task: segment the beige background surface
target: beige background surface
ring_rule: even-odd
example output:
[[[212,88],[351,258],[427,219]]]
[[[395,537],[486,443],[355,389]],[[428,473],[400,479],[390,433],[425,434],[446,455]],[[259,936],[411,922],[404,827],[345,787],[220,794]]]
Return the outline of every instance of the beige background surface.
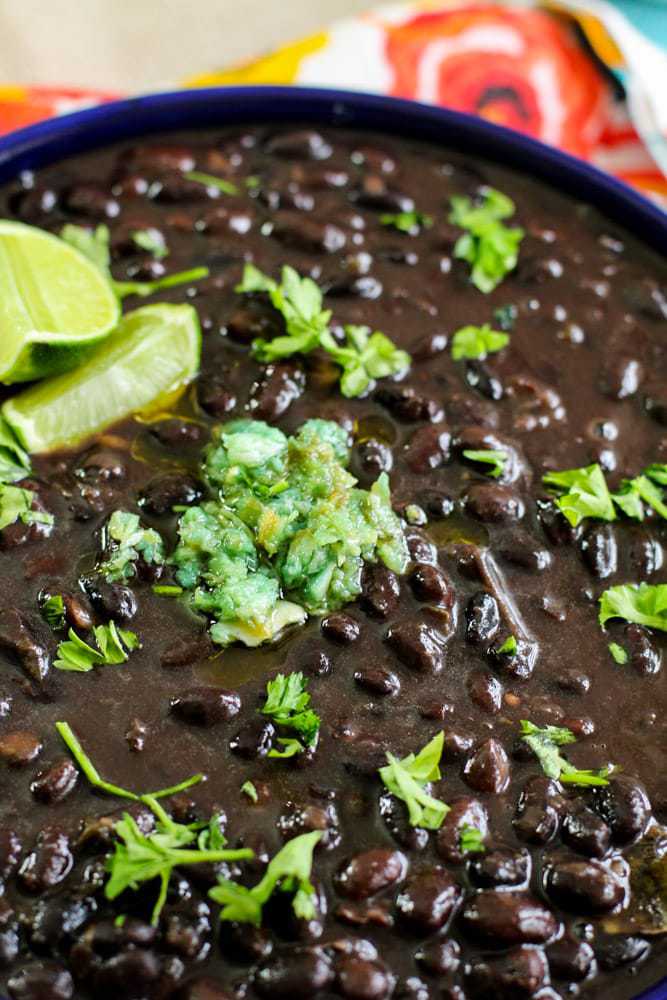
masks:
[[[283,42],[322,28],[331,20],[369,7],[371,0],[177,0],[0,0],[0,79],[4,82],[64,83],[128,90],[156,87],[255,56]]]

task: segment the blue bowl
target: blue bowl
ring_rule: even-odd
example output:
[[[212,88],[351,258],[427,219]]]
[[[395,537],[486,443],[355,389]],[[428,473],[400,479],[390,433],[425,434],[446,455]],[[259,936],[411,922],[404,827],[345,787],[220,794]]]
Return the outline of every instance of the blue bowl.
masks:
[[[667,214],[626,185],[586,163],[511,130],[465,114],[408,101],[344,91],[285,87],[230,87],[179,91],[118,101],[51,120],[20,130],[0,139],[0,184],[10,180],[22,171],[32,171],[56,161],[103,147],[115,142],[161,132],[263,122],[333,125],[422,139],[510,166],[592,205],[648,245],[667,257]],[[663,980],[636,1000],[667,1000],[667,978]]]

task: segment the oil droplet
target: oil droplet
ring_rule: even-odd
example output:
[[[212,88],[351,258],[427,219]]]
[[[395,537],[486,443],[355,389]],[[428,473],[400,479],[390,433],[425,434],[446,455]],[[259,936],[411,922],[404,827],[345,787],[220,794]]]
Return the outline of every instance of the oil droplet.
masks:
[[[433,520],[423,529],[429,537],[440,549],[452,544],[471,544],[481,548],[487,546],[489,542],[489,532],[485,526],[461,514],[455,513],[443,520]]]
[[[379,415],[371,414],[358,419],[355,427],[354,436],[356,442],[361,443],[371,440],[379,441],[391,445],[395,443],[398,437],[398,433],[394,424],[387,418]]]

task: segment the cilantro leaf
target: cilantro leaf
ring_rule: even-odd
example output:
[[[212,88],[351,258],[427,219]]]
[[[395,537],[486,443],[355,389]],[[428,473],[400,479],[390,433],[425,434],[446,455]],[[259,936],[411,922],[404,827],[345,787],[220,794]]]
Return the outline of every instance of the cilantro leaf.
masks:
[[[667,487],[667,464],[663,463],[653,463],[644,469],[644,475],[660,484]]]
[[[256,788],[253,782],[247,779],[241,786],[241,792],[247,796],[253,803],[257,803],[258,799],[258,793]]]
[[[33,491],[12,485],[0,483],[0,531],[20,520],[25,525],[39,524],[53,525],[54,521],[53,515],[43,511],[33,510],[32,505],[36,495]]]
[[[507,654],[512,656],[516,653],[518,646],[517,640],[514,635],[510,635],[497,650],[497,653],[502,654]]]
[[[481,327],[470,325],[457,330],[452,337],[451,348],[452,358],[456,361],[465,359],[470,360],[478,359],[482,360],[486,358],[488,354],[498,352],[508,344],[510,339],[507,333],[492,330],[489,324],[483,324]]]
[[[556,499],[556,504],[571,525],[576,526],[586,517],[590,516],[607,521],[616,520],[616,515],[613,504],[601,467],[597,462],[590,466],[548,473],[543,476],[544,485],[555,487],[564,493]]]
[[[404,233],[411,234],[418,232],[420,228],[431,228],[433,225],[433,219],[430,215],[417,211],[405,211],[397,213],[385,213],[380,216],[380,223],[386,226],[390,226]]]
[[[662,517],[667,519],[667,506],[664,502],[662,492],[652,479],[661,476],[659,472],[654,474],[652,478],[647,475],[646,472],[630,480],[624,480],[618,493],[613,494],[613,500],[623,511],[626,515],[641,521],[644,519],[644,511],[642,501],[652,508]]]
[[[502,331],[509,332],[513,330],[518,314],[518,308],[513,304],[508,304],[497,308],[493,311],[493,318]]]
[[[233,183],[223,178],[200,171],[185,172],[184,176],[187,180],[201,184],[209,188],[216,189],[228,195],[237,195],[240,189]]]
[[[134,576],[136,572],[136,563],[140,558],[149,565],[162,565],[165,561],[163,540],[155,529],[147,529],[142,526],[138,515],[126,511],[118,510],[112,513],[106,525],[104,534],[106,557],[98,567],[110,582],[124,581]]]
[[[115,293],[120,299],[130,295],[136,295],[140,297],[144,297],[154,294],[159,291],[184,284],[190,284],[208,277],[210,270],[206,267],[198,267],[173,273],[151,281],[120,281],[112,280]]]
[[[565,727],[548,726],[541,728],[526,720],[521,720],[521,737],[536,755],[545,774],[552,779],[571,784],[591,786],[603,786],[609,783],[607,779],[608,769],[603,769],[599,771],[579,770],[572,765],[560,754],[559,747],[577,742],[574,734]]]
[[[308,353],[319,346],[321,334],[328,328],[331,312],[322,308],[322,292],[314,281],[308,277],[303,278],[291,267],[287,265],[282,268],[280,285],[251,264],[245,264],[242,281],[236,287],[236,291],[242,293],[267,292],[273,306],[284,318],[287,335],[277,337],[270,341],[259,338],[253,342],[253,352],[260,361],[267,363],[298,353]]]
[[[482,203],[475,203],[469,197],[453,196],[450,200],[451,210],[449,221],[467,231],[455,243],[454,256],[471,264],[471,281],[483,293],[490,293],[517,264],[519,245],[525,234],[521,227],[509,228],[501,221],[514,215],[515,207],[511,199],[493,188],[487,187],[482,190]]]
[[[134,632],[117,628],[111,620],[108,624],[95,627],[93,631],[97,649],[81,639],[70,627],[68,634],[68,639],[60,643],[57,648],[57,657],[54,662],[54,666],[62,670],[78,672],[88,672],[98,665],[107,664],[119,664],[127,661],[129,652],[139,647],[140,643]]]
[[[613,659],[617,664],[622,665],[626,664],[629,658],[628,654],[624,648],[615,642],[611,642],[608,647]]]
[[[504,466],[509,457],[506,452],[498,450],[483,450],[463,450],[463,456],[472,461],[488,464],[492,466],[488,471],[488,475],[494,478],[499,478],[502,474],[504,470]]]
[[[378,331],[371,333],[370,328],[364,326],[346,325],[344,329],[346,340],[346,346],[341,346],[328,329],[320,335],[320,344],[343,370],[340,383],[343,396],[350,398],[358,397],[365,392],[373,380],[402,373],[410,367],[411,359],[408,353],[397,348],[387,336]]]
[[[29,456],[19,444],[11,429],[2,416],[0,416],[0,483],[13,483],[26,477],[31,471],[31,465]]]
[[[65,625],[65,608],[62,595],[56,594],[48,597],[42,601],[40,610],[45,620],[53,631],[57,631],[63,629]]]
[[[290,757],[317,743],[321,719],[309,706],[310,696],[306,690],[307,681],[301,672],[294,672],[287,675],[280,673],[272,680],[268,681],[266,687],[267,699],[261,710],[262,714],[269,716],[276,725],[295,730],[298,734],[299,740],[279,738],[285,749],[281,752],[272,750],[268,755],[275,757]]]
[[[430,795],[425,786],[441,777],[439,765],[444,743],[444,733],[440,732],[417,755],[411,754],[400,760],[390,753],[386,753],[388,764],[379,770],[380,777],[388,791],[406,804],[411,825],[426,829],[439,829],[450,807],[440,800]]]
[[[600,606],[599,623],[603,626],[610,618],[621,618],[628,622],[655,628],[662,631],[667,631],[667,584],[650,585],[646,583],[618,585],[605,590],[599,599]]]
[[[483,832],[473,826],[464,826],[460,833],[459,844],[459,848],[462,854],[479,853],[486,851]]]
[[[161,260],[168,256],[169,251],[159,230],[153,229],[145,229],[132,232],[132,239],[137,247],[149,253],[157,260]]]
[[[261,924],[263,907],[275,890],[293,893],[292,906],[295,914],[302,919],[312,919],[316,913],[313,899],[315,891],[311,881],[313,852],[322,835],[321,830],[300,835],[288,841],[269,863],[261,881],[251,889],[227,879],[219,879],[219,885],[209,891],[209,897],[222,906],[220,920],[254,924],[258,928]]]

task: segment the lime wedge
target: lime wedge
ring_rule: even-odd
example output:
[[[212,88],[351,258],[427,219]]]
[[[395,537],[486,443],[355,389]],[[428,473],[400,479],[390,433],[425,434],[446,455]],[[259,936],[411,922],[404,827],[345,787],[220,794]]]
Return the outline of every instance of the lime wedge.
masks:
[[[143,307],[125,315],[115,330],[80,367],[37,384],[8,399],[2,407],[2,413],[21,444],[31,453],[40,453],[76,444],[129,415],[150,408],[175,392],[195,377],[199,367],[201,337],[197,313],[191,305],[156,304]]]
[[[120,313],[119,302],[108,280],[83,254],[56,236],[34,227],[7,220],[0,220],[0,380],[6,384],[31,380],[64,371],[75,366],[98,341],[107,336],[117,323]]]

